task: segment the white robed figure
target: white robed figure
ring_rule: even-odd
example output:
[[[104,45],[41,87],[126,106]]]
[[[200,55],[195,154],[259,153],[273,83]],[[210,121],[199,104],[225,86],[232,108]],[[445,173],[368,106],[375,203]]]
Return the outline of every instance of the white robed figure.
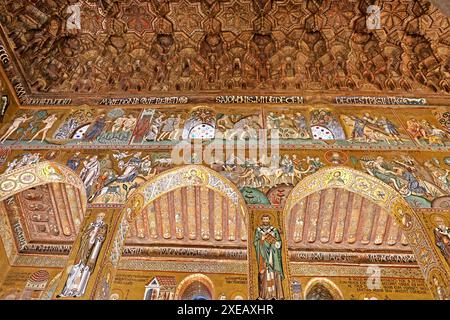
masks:
[[[106,215],[102,212],[97,215],[95,222],[90,223],[86,230],[82,234],[80,246],[75,260],[75,264],[71,267],[69,274],[62,292],[57,296],[64,297],[80,297],[85,294],[87,285],[91,274],[94,269],[107,232],[107,225],[103,220]]]
[[[98,160],[98,159],[97,155],[93,156],[88,160],[83,162],[83,166],[84,166],[81,172],[80,173],[80,177],[86,189],[86,193],[89,195],[91,193],[91,189],[94,184],[98,178],[100,174],[100,164]]]

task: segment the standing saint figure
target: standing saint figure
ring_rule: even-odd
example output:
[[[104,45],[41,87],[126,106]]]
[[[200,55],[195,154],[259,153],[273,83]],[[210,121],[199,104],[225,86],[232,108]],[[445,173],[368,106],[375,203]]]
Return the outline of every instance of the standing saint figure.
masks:
[[[74,265],[72,265],[64,287],[62,291],[57,297],[80,297],[84,295],[91,274],[96,266],[97,260],[106,236],[108,226],[104,221],[105,213],[101,212],[98,213],[94,222],[91,222],[81,236],[80,246],[78,250]]]
[[[284,299],[284,295],[282,283],[284,276],[282,261],[282,242],[279,230],[270,224],[271,217],[268,215],[263,215],[261,219],[263,224],[256,228],[254,241],[258,270],[258,283],[259,295],[258,299],[262,299],[266,300],[273,299]]]

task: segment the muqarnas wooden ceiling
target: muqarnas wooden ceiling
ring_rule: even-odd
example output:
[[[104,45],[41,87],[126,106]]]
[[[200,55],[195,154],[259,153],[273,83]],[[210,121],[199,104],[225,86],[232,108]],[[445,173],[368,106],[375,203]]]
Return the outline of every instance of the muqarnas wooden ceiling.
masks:
[[[319,0],[202,1],[186,0],[170,1],[138,0],[86,0],[77,2],[81,6],[80,28],[68,29],[67,25],[71,15],[67,9],[77,1],[26,0],[22,1],[2,0],[0,18],[4,40],[13,56],[14,66],[9,75],[14,84],[22,83],[30,97],[56,97],[85,94],[122,96],[131,93],[156,94],[166,92],[200,93],[235,92],[284,92],[304,90],[353,91],[368,92],[411,92],[426,94],[446,94],[450,93],[449,19],[427,1],[420,0],[362,1]],[[371,30],[367,28],[368,7],[375,4],[381,6],[381,29]]]

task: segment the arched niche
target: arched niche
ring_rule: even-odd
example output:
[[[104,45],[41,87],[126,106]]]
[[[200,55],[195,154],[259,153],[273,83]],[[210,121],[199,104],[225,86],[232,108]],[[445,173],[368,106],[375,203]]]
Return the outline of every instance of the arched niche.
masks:
[[[324,278],[312,278],[307,284],[305,288],[305,300],[344,300],[343,295],[341,291],[331,280]]]
[[[405,253],[411,252],[407,242],[406,236],[393,216],[379,205],[368,198],[342,188],[328,188],[313,193],[303,198],[293,205],[291,210],[286,218],[286,236],[289,250],[340,250],[356,249],[362,247],[366,250],[394,250]]]
[[[210,278],[205,275],[201,274],[194,274],[189,276],[188,276],[181,281],[176,290],[175,297],[176,300],[211,300],[215,299],[215,294],[214,285]]]
[[[111,234],[111,240],[108,240],[108,246],[105,250],[105,257],[100,268],[95,273],[92,286],[92,291],[90,294],[86,293],[86,298],[95,299],[106,299],[108,294],[105,288],[111,285],[123,251],[125,240],[129,231],[130,225],[140,220],[143,213],[147,214],[150,206],[154,205],[156,201],[168,201],[164,197],[175,191],[185,188],[196,188],[212,190],[214,197],[220,196],[223,205],[223,199],[227,199],[228,205],[235,208],[234,215],[240,217],[241,232],[239,234],[240,241],[246,241],[246,234],[248,217],[245,202],[238,189],[234,185],[214,171],[206,167],[198,165],[189,165],[169,170],[148,181],[135,191],[121,211],[119,215],[115,216],[108,230],[108,234]],[[219,239],[225,236],[230,240],[230,234],[222,235],[214,233],[214,226],[212,226],[210,238]],[[174,230],[174,241],[176,241],[176,222],[174,227],[168,219],[167,229],[171,231],[170,238]],[[164,232],[157,234],[162,239],[169,235]],[[237,234],[231,237],[232,241],[237,241]],[[67,277],[67,273],[63,276],[64,282]]]
[[[204,185],[196,186],[184,186],[166,193],[156,198],[143,208],[133,221],[130,221],[130,226],[126,241],[148,246],[171,246],[200,245],[219,246],[223,248],[232,247],[247,248],[247,234],[245,216],[236,204],[226,195]]]
[[[0,175],[0,201],[4,200],[22,191],[45,184],[55,183],[68,184],[80,190],[83,206],[83,211],[86,210],[87,199],[84,186],[78,175],[69,168],[56,162],[46,161],[35,164],[26,166],[16,169],[4,174]]]
[[[57,253],[67,253],[71,246],[54,244],[60,241],[71,242],[75,240],[86,214],[87,202],[86,192],[83,183],[76,173],[64,165],[49,161],[44,161],[35,164],[24,166],[0,175],[0,218],[2,222],[7,220],[20,222],[13,231],[13,236],[21,239],[20,247],[16,250],[20,253],[32,253],[39,250],[43,245]],[[11,250],[7,250],[9,260],[14,258]],[[2,232],[1,237],[5,239],[10,235]]]
[[[324,190],[335,189],[343,189],[367,199],[387,213],[394,219],[406,237],[407,242],[411,248],[421,269],[427,283],[435,297],[438,299],[443,295],[438,293],[444,288],[449,288],[447,268],[443,265],[436,252],[433,244],[427,233],[419,216],[409,205],[404,198],[388,185],[371,176],[353,169],[338,166],[336,167],[324,168],[302,180],[291,192],[286,201],[286,204],[283,212],[286,226],[289,226],[292,211],[297,209],[300,202],[309,196]]]

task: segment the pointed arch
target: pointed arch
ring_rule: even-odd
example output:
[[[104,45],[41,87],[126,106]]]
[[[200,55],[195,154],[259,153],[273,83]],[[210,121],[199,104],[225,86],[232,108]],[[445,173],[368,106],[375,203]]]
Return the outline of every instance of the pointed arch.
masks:
[[[197,282],[203,285],[207,290],[212,300],[215,299],[215,294],[214,285],[210,278],[203,274],[192,274],[183,279],[177,287],[175,294],[175,300],[181,300],[183,297],[186,291],[189,287]]]
[[[448,273],[446,268],[442,263],[434,249],[434,244],[430,241],[425,228],[418,215],[398,192],[388,185],[372,176],[348,167],[337,166],[324,168],[305,178],[296,185],[287,198],[283,213],[284,218],[287,224],[292,208],[301,200],[312,194],[326,189],[337,188],[341,188],[361,196],[370,200],[382,208],[395,219],[400,227],[406,235],[409,244],[414,253],[428,285],[432,293],[437,297],[435,281],[432,276],[437,273],[441,275],[441,278],[448,278],[444,276]],[[444,284],[448,289],[448,283],[444,279]]]
[[[41,296],[40,300],[51,300],[52,297],[55,291],[59,281],[62,275],[62,272],[60,272],[55,276],[53,277],[47,285]]]
[[[143,211],[147,206],[164,195],[179,188],[197,186],[205,187],[214,191],[228,198],[241,214],[244,225],[244,229],[247,230],[248,220],[247,208],[244,199],[236,186],[213,170],[201,165],[189,165],[178,167],[164,172],[145,183],[132,194],[118,216],[114,218],[114,222],[110,231],[113,235],[112,239],[108,245],[104,262],[102,268],[109,268],[111,273],[108,279],[108,283],[112,283],[116,272],[123,249],[126,236],[130,225]],[[98,270],[99,275],[95,280],[94,288],[91,297],[94,297],[95,293],[100,290],[102,285],[106,280],[102,278],[103,270]]]
[[[20,252],[39,250],[42,238],[29,236],[33,226],[25,217],[28,211],[27,205],[21,203],[26,200],[30,195],[33,200],[38,199],[38,203],[44,207],[51,209],[59,221],[55,227],[62,231],[57,236],[64,237],[71,237],[66,239],[75,239],[86,213],[87,207],[87,197],[85,188],[82,181],[74,171],[64,165],[49,161],[44,161],[35,164],[24,166],[0,175],[0,218],[6,226],[10,220],[9,215],[22,221],[20,227],[10,231],[0,230],[0,237],[4,240],[15,241],[14,238],[21,239],[20,247],[11,246],[6,251],[11,264]],[[56,192],[61,196],[75,200],[72,204],[64,203],[60,206],[56,204]]]
[[[314,290],[319,288],[323,290],[328,294],[329,294],[333,301],[334,300],[344,300],[344,296],[343,296],[342,292],[336,284],[330,280],[326,278],[322,278],[319,277],[317,278],[310,279],[305,288],[304,294],[305,300],[309,300],[309,298],[311,294]]]
[[[223,196],[228,197],[233,204],[240,209],[245,219],[247,210],[244,199],[236,186],[228,180],[213,170],[201,165],[186,165],[188,166],[178,167],[164,172],[144,183],[141,187],[136,190],[124,206],[124,211],[128,213],[132,212],[136,214],[137,204],[141,210],[155,200],[167,193],[183,187],[203,186],[216,192]],[[127,219],[131,221],[137,216],[127,214]]]
[[[86,191],[82,181],[76,173],[64,165],[54,162],[48,161],[44,161],[35,164],[22,167],[0,175],[0,202],[16,194],[31,188],[46,184],[55,183],[68,184],[78,189],[79,189],[83,207],[83,213],[86,211],[87,201]]]

